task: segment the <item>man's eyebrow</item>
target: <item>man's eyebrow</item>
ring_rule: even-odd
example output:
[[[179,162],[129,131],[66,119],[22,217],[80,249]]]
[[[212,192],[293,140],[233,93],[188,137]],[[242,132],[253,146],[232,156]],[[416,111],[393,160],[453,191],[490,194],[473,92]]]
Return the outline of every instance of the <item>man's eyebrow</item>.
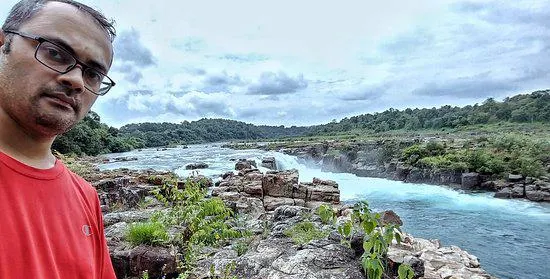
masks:
[[[60,46],[66,50],[70,53],[76,58],[78,59],[77,55],[73,48],[71,46],[61,39],[57,38],[46,37],[45,39],[54,43]],[[93,60],[88,60],[90,61],[85,61],[84,64],[90,67],[98,70],[103,73],[106,73],[106,67],[102,65],[102,64],[98,62]]]

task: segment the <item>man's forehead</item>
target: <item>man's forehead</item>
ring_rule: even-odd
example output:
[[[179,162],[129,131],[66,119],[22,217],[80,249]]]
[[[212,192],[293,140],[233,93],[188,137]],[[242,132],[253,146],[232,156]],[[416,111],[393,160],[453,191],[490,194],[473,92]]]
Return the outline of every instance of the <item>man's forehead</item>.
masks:
[[[112,60],[113,48],[108,32],[89,14],[80,10],[76,7],[66,3],[52,1],[46,3],[44,7],[34,16],[22,25],[21,30],[32,34],[60,41],[70,46],[84,63],[89,60],[101,65],[108,71]]]

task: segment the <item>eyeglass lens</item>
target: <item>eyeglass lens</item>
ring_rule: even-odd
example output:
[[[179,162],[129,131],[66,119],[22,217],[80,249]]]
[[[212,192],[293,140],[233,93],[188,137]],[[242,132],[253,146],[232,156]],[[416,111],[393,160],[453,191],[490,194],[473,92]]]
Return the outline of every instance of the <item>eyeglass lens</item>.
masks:
[[[36,52],[36,59],[48,67],[61,73],[65,73],[73,68],[77,63],[77,62],[73,55],[58,46],[44,40],[39,46]],[[83,78],[87,88],[95,93],[102,93],[111,86],[107,83],[101,83],[106,76],[94,69],[89,67],[84,67]]]

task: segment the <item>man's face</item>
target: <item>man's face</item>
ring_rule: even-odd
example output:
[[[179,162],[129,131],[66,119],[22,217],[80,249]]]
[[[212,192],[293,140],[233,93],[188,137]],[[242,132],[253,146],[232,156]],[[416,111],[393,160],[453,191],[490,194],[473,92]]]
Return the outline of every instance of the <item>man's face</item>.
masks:
[[[78,66],[66,74],[60,74],[44,66],[34,58],[37,41],[13,34],[9,53],[4,53],[5,43],[5,35],[1,37],[0,66],[0,113],[5,113],[30,135],[41,137],[50,137],[63,133],[69,129],[85,116],[97,98],[95,94],[85,89],[82,74],[82,69]],[[67,46],[74,51],[73,55],[87,65],[96,65],[99,70],[105,73],[109,70],[112,56],[112,45],[106,32],[100,28],[91,16],[66,3],[54,2],[49,2],[35,16],[20,27],[17,31],[45,38],[56,43]]]

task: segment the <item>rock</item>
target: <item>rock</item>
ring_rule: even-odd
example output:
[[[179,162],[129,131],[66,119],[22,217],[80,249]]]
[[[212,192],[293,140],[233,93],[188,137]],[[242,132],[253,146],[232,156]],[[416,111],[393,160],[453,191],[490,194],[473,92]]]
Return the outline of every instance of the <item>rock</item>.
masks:
[[[105,228],[104,232],[106,238],[108,242],[115,241],[121,241],[125,240],[126,236],[126,233],[128,229],[128,223],[124,222],[119,222]]]
[[[187,170],[204,169],[209,167],[208,164],[200,162],[198,163],[192,163],[185,166],[186,171]]]
[[[494,181],[485,181],[480,184],[480,188],[481,190],[490,191],[495,191],[496,189],[496,185]]]
[[[274,172],[269,172],[263,176],[262,181],[263,192],[265,196],[266,195],[274,197],[284,197],[293,198],[294,189],[298,189],[298,171],[294,169],[293,170]]]
[[[387,210],[381,213],[381,224],[384,225],[388,224],[389,225],[393,224],[394,225],[402,226],[403,224],[402,220],[400,218],[394,211],[390,210]]]
[[[112,159],[115,162],[121,162],[132,161],[136,161],[139,159],[136,157],[116,157]]]
[[[550,200],[550,195],[548,192],[538,191],[526,191],[526,198],[532,201],[536,201],[539,202],[547,200]]]
[[[120,188],[129,186],[130,182],[130,178],[128,177],[117,177],[119,178],[109,179],[105,179],[95,182],[91,183],[96,189],[107,192],[119,189]]]
[[[239,160],[235,165],[235,170],[239,170],[252,169],[253,166],[256,167],[256,165],[255,161],[252,160],[240,159]]]
[[[145,221],[150,218],[155,211],[158,211],[158,209],[144,209],[146,210],[130,211],[110,213],[104,215],[104,225],[109,226],[120,222],[124,222],[128,223]]]
[[[318,202],[323,202],[335,204],[339,204],[340,192],[338,188],[338,184],[336,182],[329,180],[323,180],[316,178],[314,178],[312,183],[303,183],[299,184],[307,189],[305,202],[313,201]]]
[[[520,184],[516,184],[512,189],[512,194],[511,192],[512,198],[521,198],[525,197],[525,188],[524,186]]]
[[[523,176],[520,174],[509,174],[508,177],[508,181],[511,182],[519,182],[523,180]]]
[[[480,183],[480,175],[477,173],[471,172],[473,173],[464,173],[462,174],[462,178],[461,185],[462,189],[470,190],[478,187]]]
[[[272,211],[279,207],[279,206],[288,205],[292,206],[295,205],[294,199],[290,198],[281,197],[277,197],[265,196],[263,202],[264,207],[266,211]]]
[[[169,248],[154,246],[141,245],[131,249],[119,250],[115,247],[113,252],[111,252],[111,257],[117,278],[136,277],[142,278],[141,277],[144,271],[148,271],[149,278],[165,278],[162,276],[173,277],[176,273],[176,257]]]
[[[294,217],[303,215],[306,213],[311,213],[311,209],[299,206],[293,206],[285,205],[277,208],[274,212],[273,219],[275,222]]]
[[[203,175],[194,175],[196,176],[191,176],[185,181],[178,181],[178,188],[182,189],[185,187],[185,183],[189,182],[194,183],[198,185],[202,188],[209,188],[213,186],[213,182],[212,179],[207,177]]]
[[[262,159],[261,166],[272,170],[277,170],[276,162],[275,157],[265,157]]]
[[[512,192],[511,188],[507,187],[502,189],[496,193],[494,195],[495,198],[499,198],[508,199],[512,198]]]
[[[396,180],[405,181],[407,178],[411,170],[411,168],[402,164],[401,162],[397,164],[397,165],[394,177]]]

